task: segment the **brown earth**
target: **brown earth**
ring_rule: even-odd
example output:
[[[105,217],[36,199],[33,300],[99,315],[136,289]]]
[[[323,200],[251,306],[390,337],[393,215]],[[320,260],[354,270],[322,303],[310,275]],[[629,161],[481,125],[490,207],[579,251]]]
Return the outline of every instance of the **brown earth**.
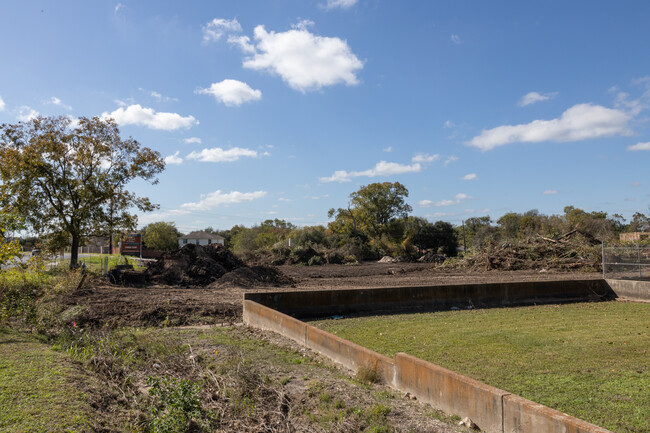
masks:
[[[220,280],[203,287],[156,284],[140,287],[127,287],[112,285],[104,279],[89,280],[81,289],[73,292],[60,301],[66,306],[80,310],[75,316],[76,323],[98,326],[170,326],[230,323],[240,322],[243,294],[249,291],[319,290],[351,288],[418,286],[440,284],[491,283],[489,282],[595,279],[601,278],[601,274],[592,272],[486,271],[481,272],[473,271],[446,270],[427,263],[381,263],[369,262],[358,265],[290,266],[262,269],[245,267],[223,275]],[[277,280],[293,283],[277,288]],[[270,275],[268,282],[264,282],[264,275]]]

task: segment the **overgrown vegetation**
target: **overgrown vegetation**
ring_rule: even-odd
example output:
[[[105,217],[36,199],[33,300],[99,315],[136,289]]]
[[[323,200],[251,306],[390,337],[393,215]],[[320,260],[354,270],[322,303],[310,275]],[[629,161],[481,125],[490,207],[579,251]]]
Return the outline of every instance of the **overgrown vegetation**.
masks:
[[[86,290],[83,285],[92,285],[94,276],[78,272],[15,269],[0,272],[0,303],[3,312],[0,325],[0,430],[11,432],[69,431],[134,432],[143,433],[229,431],[254,432],[262,431],[281,432],[367,431],[380,432],[419,431],[418,425],[431,426],[438,422],[415,406],[405,411],[405,400],[380,398],[371,377],[358,381],[297,351],[268,343],[250,330],[238,328],[197,329],[132,327],[116,328],[77,320],[85,307],[60,302],[68,293]]]
[[[650,305],[641,303],[604,302],[594,303],[444,312],[371,317],[316,322],[316,326],[391,357],[398,352],[405,352],[500,388],[617,432],[641,432],[650,429],[648,410],[650,406],[650,364],[648,360]]]

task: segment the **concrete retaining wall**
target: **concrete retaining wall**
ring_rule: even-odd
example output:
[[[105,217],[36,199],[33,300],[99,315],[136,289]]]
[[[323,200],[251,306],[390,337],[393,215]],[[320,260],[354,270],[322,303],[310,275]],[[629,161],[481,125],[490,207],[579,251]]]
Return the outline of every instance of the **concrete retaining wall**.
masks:
[[[619,280],[607,279],[606,282],[612,291],[620,298],[633,301],[642,302],[650,302],[650,282],[646,281],[624,280]]]
[[[395,365],[393,359],[380,354],[334,335],[270,308],[249,300],[245,300],[243,318],[245,324],[262,329],[274,331],[299,343],[315,351],[356,372],[363,368],[370,368],[378,372],[384,382],[392,386],[394,385]]]
[[[427,311],[448,309],[453,307],[464,308],[470,306],[478,308],[489,307],[500,307],[535,304],[590,301],[612,299],[617,296],[603,280],[579,280],[571,281],[516,282],[512,283],[455,285],[385,288],[262,293],[246,293],[245,298],[297,318],[312,318],[336,315],[361,314],[371,312],[375,314],[403,311]]]
[[[469,301],[473,306],[516,305],[521,304],[613,299],[618,296],[643,297],[648,295],[646,286],[619,284],[619,280],[587,280],[579,281],[462,285],[430,287],[267,293],[246,293],[244,303],[244,321],[247,325],[273,331],[292,339],[354,371],[366,366],[375,369],[387,384],[404,392],[408,392],[436,408],[461,417],[469,417],[484,431],[490,433],[612,433],[607,430],[428,362],[400,352],[392,359],[305,323],[285,313],[303,317],[313,317],[336,314],[369,311],[378,312],[373,306],[377,300],[380,311],[397,311],[424,305],[426,309],[440,309],[466,305]]]
[[[479,426],[482,431],[502,433],[503,419],[502,401],[507,392],[404,353],[399,353],[395,355],[396,371],[396,388],[414,395],[419,399],[444,412],[470,418]]]

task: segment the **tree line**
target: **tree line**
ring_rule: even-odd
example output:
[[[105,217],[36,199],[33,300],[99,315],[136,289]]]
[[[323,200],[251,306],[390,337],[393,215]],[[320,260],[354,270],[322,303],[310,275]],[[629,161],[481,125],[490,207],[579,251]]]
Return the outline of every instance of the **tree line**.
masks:
[[[132,138],[123,139],[114,120],[99,118],[37,117],[31,121],[0,125],[0,258],[17,254],[16,244],[5,236],[6,230],[27,229],[37,233],[48,249],[71,248],[71,269],[77,265],[77,250],[89,236],[107,236],[111,247],[118,236],[136,230],[137,219],[132,210],[153,211],[157,205],[127,189],[131,180],[140,179],[156,184],[165,164],[159,153],[141,145]],[[412,208],[407,202],[409,191],[399,181],[368,184],[350,194],[347,206],[329,210],[327,226],[298,227],[284,220],[267,220],[252,227],[237,225],[221,232],[208,226],[204,231],[223,235],[228,247],[244,259],[277,263],[321,264],[326,263],[350,263],[385,256],[417,257],[427,252],[449,257],[456,255],[460,245],[465,253],[495,242],[529,239],[537,237],[553,239],[575,230],[598,241],[613,241],[623,231],[650,231],[650,217],[637,211],[629,222],[617,214],[609,215],[605,212],[589,212],[568,205],[561,215],[544,215],[535,210],[519,213],[507,213],[494,222],[490,216],[473,217],[456,226],[444,221],[431,222],[424,218],[410,215]],[[172,222],[156,222],[142,228],[144,244],[151,249],[168,250],[177,248],[180,233]]]

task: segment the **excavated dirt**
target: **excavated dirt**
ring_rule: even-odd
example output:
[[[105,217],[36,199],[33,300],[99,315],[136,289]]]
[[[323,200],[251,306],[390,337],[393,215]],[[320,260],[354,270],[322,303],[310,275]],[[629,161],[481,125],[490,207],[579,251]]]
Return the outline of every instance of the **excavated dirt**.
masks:
[[[349,288],[390,287],[417,286],[440,284],[488,283],[494,282],[593,279],[601,278],[601,274],[596,272],[480,271],[445,270],[426,263],[373,263],[354,265],[294,266],[281,266],[277,268],[257,267],[242,267],[225,274],[206,286],[185,286],[165,284],[157,284],[141,287],[127,287],[111,285],[104,279],[89,280],[78,290],[65,296],[61,302],[74,312],[77,323],[98,326],[148,325],[153,326],[164,326],[233,323],[241,320],[243,293],[253,291],[321,290]]]

